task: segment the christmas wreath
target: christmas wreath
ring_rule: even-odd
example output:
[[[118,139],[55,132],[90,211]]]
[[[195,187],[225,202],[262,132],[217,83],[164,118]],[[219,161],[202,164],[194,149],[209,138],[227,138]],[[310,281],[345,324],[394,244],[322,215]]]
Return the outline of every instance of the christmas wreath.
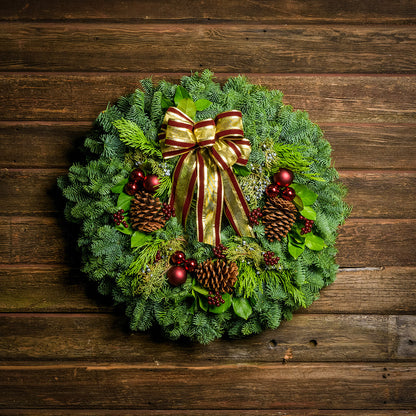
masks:
[[[334,246],[339,225],[345,220],[349,209],[343,200],[345,191],[331,162],[331,148],[318,126],[310,121],[307,114],[282,104],[282,92],[249,83],[243,76],[229,78],[222,86],[213,81],[213,74],[207,70],[201,73],[183,77],[179,86],[163,80],[155,86],[150,78],[141,81],[142,88],[108,106],[98,117],[83,146],[85,160],[70,167],[68,175],[59,178],[58,183],[66,200],[65,217],[79,225],[78,243],[82,257],[83,271],[98,284],[99,293],[113,296],[115,303],[124,305],[132,330],[145,331],[156,325],[170,339],[187,337],[205,344],[222,336],[241,337],[279,326],[282,319],[290,319],[295,309],[308,306],[317,298],[321,289],[335,280],[337,268]]]

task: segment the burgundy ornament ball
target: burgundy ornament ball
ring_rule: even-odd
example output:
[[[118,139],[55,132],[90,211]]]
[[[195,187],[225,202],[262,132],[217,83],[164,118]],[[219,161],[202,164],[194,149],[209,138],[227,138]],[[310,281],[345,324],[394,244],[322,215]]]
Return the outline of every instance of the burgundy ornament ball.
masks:
[[[173,264],[179,265],[184,263],[186,259],[185,253],[181,251],[177,251],[173,253],[170,259]]]
[[[187,276],[187,272],[184,267],[180,266],[177,265],[170,268],[167,273],[167,277],[169,282],[172,286],[178,286],[186,282]]]
[[[137,192],[139,188],[137,183],[135,182],[129,182],[125,185],[124,190],[124,192],[129,195],[132,196]]]
[[[132,171],[130,175],[130,181],[134,182],[141,183],[144,181],[145,175],[143,171],[139,169],[136,169]]]
[[[269,185],[268,185],[266,189],[266,195],[270,198],[274,198],[279,196],[280,190],[278,186],[279,185],[273,184]]]
[[[143,186],[146,191],[150,193],[154,193],[158,188],[160,184],[160,182],[159,178],[155,175],[151,174],[153,175],[149,175],[144,178]]]
[[[274,174],[273,179],[276,184],[281,187],[287,187],[293,182],[293,178],[294,176],[292,171],[288,169],[282,168],[279,171]]]
[[[284,198],[286,200],[291,201],[296,197],[296,193],[294,189],[290,187],[286,187],[282,192],[282,198]]]
[[[184,266],[187,272],[192,272],[196,269],[197,265],[197,263],[195,259],[189,259],[185,261]]]

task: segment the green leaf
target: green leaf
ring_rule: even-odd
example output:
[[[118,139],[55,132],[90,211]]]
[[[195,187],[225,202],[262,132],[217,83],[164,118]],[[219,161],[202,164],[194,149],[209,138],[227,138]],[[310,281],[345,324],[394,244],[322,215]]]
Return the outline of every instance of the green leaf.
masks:
[[[205,297],[198,296],[199,305],[202,310],[206,312],[207,310],[208,312],[208,307],[209,307],[207,298]]]
[[[195,102],[196,110],[198,111],[202,111],[209,107],[212,103],[212,102],[206,99],[199,99]]]
[[[317,194],[309,189],[306,185],[294,183],[292,183],[291,186],[295,191],[297,195],[301,198],[304,205],[312,205],[315,201],[317,198]]]
[[[133,234],[133,231],[131,227],[125,228],[123,225],[119,224],[121,225],[116,225],[115,228],[119,231],[124,234],[130,235]]]
[[[246,298],[240,297],[235,297],[232,299],[233,309],[236,315],[246,320],[248,319],[248,318],[252,313],[252,308],[249,302]]]
[[[143,245],[151,239],[153,238],[149,235],[139,231],[135,231],[132,233],[131,242],[131,248],[144,246]]]
[[[170,100],[166,98],[166,97],[162,95],[161,101],[161,105],[162,109],[166,109],[174,105],[174,103]]]
[[[209,306],[209,311],[213,313],[219,314],[225,312],[230,307],[232,303],[232,299],[230,294],[226,293],[225,293],[221,295],[223,296],[222,297],[225,302],[219,306],[218,307],[214,306]]]
[[[238,165],[234,165],[233,167],[234,173],[238,176],[242,176],[244,177],[250,175],[251,171],[245,166]]]
[[[179,102],[184,99],[187,98],[191,99],[191,97],[187,90],[183,87],[181,86],[177,86],[174,99],[175,104],[178,106]]]
[[[186,114],[191,118],[194,119],[196,114],[196,108],[195,104],[191,98],[184,98],[177,104],[177,108],[184,112]]]
[[[208,296],[209,292],[208,290],[200,286],[196,286],[196,285],[191,288],[194,290],[194,291],[199,293],[205,296]]]
[[[297,194],[293,200],[293,202],[299,211],[301,211],[304,207],[304,205],[302,200]]]
[[[311,232],[305,235],[305,245],[310,249],[315,251],[319,251],[326,247],[327,247],[324,241],[321,237],[315,235]]]
[[[288,245],[288,250],[291,255],[296,259],[302,254],[305,248],[305,244],[301,244],[296,242],[290,234],[288,236],[289,240]]]
[[[303,210],[299,211],[301,215],[305,217],[306,219],[315,221],[316,219],[316,214],[315,210],[311,207],[309,206],[305,206]]]
[[[124,187],[128,182],[129,179],[127,178],[125,178],[116,185],[111,188],[111,191],[114,193],[121,193],[123,191]]]
[[[123,209],[127,212],[130,208],[131,201],[133,198],[133,196],[130,196],[123,192],[121,192],[118,198],[117,203],[117,208],[118,210]]]

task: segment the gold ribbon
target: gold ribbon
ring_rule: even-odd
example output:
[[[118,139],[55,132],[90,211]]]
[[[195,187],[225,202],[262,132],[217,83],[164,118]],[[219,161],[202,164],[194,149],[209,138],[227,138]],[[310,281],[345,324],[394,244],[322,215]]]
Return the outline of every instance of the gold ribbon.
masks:
[[[254,237],[254,235],[248,221],[249,209],[235,175],[232,170],[233,164],[246,165],[251,151],[250,141],[243,136],[242,115],[240,111],[233,110],[219,114],[215,120],[209,119],[196,123],[180,110],[172,106],[166,112],[159,137],[162,152],[164,159],[180,156],[173,174],[170,202],[175,208],[176,216],[185,225],[195,190],[197,187],[196,217],[198,241],[217,246],[220,242],[221,220],[223,210],[238,235]]]

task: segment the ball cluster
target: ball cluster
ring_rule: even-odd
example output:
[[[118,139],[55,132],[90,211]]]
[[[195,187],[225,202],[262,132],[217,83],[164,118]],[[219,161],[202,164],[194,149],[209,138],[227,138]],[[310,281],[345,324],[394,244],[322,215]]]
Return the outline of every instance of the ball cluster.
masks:
[[[266,264],[266,265],[271,266],[273,266],[277,264],[280,259],[280,258],[275,255],[276,254],[271,251],[266,251],[268,252],[263,253],[263,257]]]
[[[219,259],[225,259],[226,257],[224,253],[226,251],[226,247],[222,244],[219,244],[213,248],[213,252],[216,258],[217,257]]]
[[[303,228],[301,230],[301,234],[306,234],[312,231],[312,227],[314,223],[314,221],[313,220],[309,220],[302,216],[299,217],[300,220],[305,222],[305,224]]]
[[[125,219],[124,214],[124,209],[119,209],[116,214],[115,212],[113,215],[113,220],[117,226],[118,225],[122,224],[125,228],[128,228],[128,225]]]
[[[208,303],[210,306],[214,306],[219,307],[220,305],[225,303],[225,301],[219,291],[215,292],[210,291],[208,297]]]

